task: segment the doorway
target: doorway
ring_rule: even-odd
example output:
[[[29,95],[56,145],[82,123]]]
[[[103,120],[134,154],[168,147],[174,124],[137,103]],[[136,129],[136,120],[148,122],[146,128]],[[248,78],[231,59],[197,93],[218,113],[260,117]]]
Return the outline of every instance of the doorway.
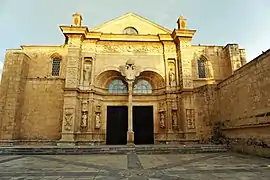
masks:
[[[154,144],[153,116],[153,106],[133,106],[133,121],[134,139],[134,143],[137,144]]]
[[[111,145],[123,145],[127,144],[127,140],[128,120],[128,107],[126,106],[107,106],[107,117],[106,140],[106,144]]]

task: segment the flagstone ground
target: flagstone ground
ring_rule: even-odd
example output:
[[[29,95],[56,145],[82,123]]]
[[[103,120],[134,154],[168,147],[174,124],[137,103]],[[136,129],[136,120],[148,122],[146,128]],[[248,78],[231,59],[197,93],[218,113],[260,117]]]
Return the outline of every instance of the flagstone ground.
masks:
[[[18,156],[0,156],[0,179],[40,179],[53,180],[57,179],[78,180],[88,180],[92,179],[99,180],[116,180],[120,179],[131,180],[142,180],[146,179],[151,180],[157,180],[161,179],[168,180],[178,179],[183,180],[233,180],[254,180],[252,179],[268,180],[270,176],[270,169],[268,166],[270,163],[270,159],[265,159],[257,157],[239,154],[229,153],[215,153],[193,154],[173,154],[151,155],[139,155],[131,153],[126,155],[40,155]]]

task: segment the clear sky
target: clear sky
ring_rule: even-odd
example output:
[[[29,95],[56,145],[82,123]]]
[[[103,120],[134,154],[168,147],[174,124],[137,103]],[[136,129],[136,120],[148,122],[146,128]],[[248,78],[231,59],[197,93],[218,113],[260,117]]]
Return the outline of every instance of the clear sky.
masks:
[[[0,0],[0,72],[3,65],[5,50],[11,48],[18,48],[22,45],[34,44],[45,45],[61,44],[65,41],[58,27],[60,25],[70,25],[72,22],[72,14],[77,11],[83,15],[83,24],[92,27],[122,15],[129,12],[133,12],[146,18],[170,29],[176,28],[176,20],[181,14],[187,18],[188,28],[198,30],[193,40],[193,44],[219,45],[225,45],[228,43],[238,43],[240,47],[246,49],[248,62],[270,47],[270,0],[171,0],[90,0]]]

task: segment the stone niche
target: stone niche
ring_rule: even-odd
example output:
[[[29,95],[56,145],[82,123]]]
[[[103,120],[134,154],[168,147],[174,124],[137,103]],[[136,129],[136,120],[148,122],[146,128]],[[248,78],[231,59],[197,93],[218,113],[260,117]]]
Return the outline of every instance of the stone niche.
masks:
[[[159,105],[158,115],[159,121],[159,128],[161,131],[166,128],[166,114],[165,107],[166,107],[164,102],[160,102]]]
[[[89,117],[89,101],[87,100],[82,100],[82,105],[81,116],[81,120],[80,125],[81,131],[87,131],[89,122],[88,123]]]
[[[89,87],[91,83],[92,70],[92,66],[93,58],[91,57],[84,57],[83,60],[82,76],[82,83],[84,87]]]
[[[172,87],[176,86],[176,63],[174,58],[170,58],[169,60],[168,58],[168,73],[169,81],[169,85]]]

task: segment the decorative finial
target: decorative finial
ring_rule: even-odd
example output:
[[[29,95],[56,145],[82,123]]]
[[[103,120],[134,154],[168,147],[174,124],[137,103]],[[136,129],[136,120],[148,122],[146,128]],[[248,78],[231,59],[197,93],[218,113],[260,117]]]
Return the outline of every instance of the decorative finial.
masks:
[[[73,25],[71,26],[76,26],[77,27],[81,26],[83,18],[82,20],[82,18],[81,14],[80,14],[76,12],[77,13],[73,14]]]
[[[178,29],[186,29],[186,21],[185,17],[181,16],[180,16],[178,20],[177,19]]]

